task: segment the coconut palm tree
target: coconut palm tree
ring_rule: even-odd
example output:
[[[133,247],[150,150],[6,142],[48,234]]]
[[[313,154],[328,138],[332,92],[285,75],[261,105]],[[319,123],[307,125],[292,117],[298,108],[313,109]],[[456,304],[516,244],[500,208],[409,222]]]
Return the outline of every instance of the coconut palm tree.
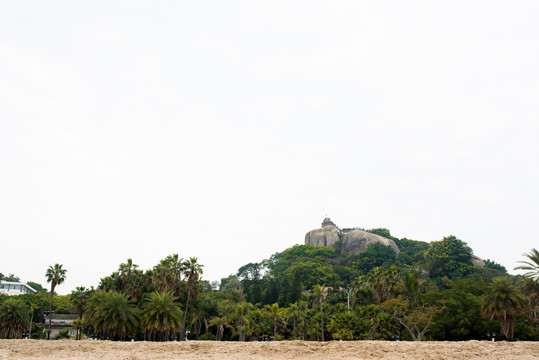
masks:
[[[187,280],[187,294],[186,303],[183,321],[182,322],[181,339],[185,341],[185,333],[186,329],[185,326],[188,312],[189,302],[197,296],[196,290],[196,286],[199,282],[200,276],[203,272],[203,265],[199,264],[196,257],[191,257],[190,259],[185,261],[182,263],[184,276]]]
[[[56,286],[64,282],[66,275],[67,270],[63,269],[63,265],[58,263],[53,266],[49,266],[46,273],[47,282],[51,282],[51,286],[50,297],[51,297],[50,304],[49,318],[48,331],[47,339],[50,340],[51,327],[54,292]]]
[[[275,303],[271,305],[265,305],[265,307],[268,312],[267,314],[272,318],[273,322],[273,340],[276,341],[277,339],[277,324],[278,322],[281,318],[283,314],[284,309],[279,307],[279,303]]]
[[[491,319],[496,317],[500,320],[501,330],[509,342],[512,339],[514,331],[515,317],[520,314],[524,314],[529,306],[529,300],[511,281],[508,277],[501,277],[493,279],[490,289],[484,296],[482,300],[482,315]]]
[[[0,337],[11,338],[21,338],[23,332],[28,325],[30,311],[27,306],[23,301],[12,298],[9,298],[0,305]]]
[[[531,261],[518,261],[524,265],[515,266],[515,270],[519,269],[521,270],[525,270],[529,271],[523,275],[532,280],[536,283],[539,283],[539,251],[534,248],[528,254],[524,253],[523,256],[525,256]]]
[[[160,295],[157,291],[147,295],[142,308],[141,321],[141,325],[144,331],[150,334],[150,336],[155,335],[157,340],[167,340],[171,334],[175,333],[181,329],[182,313],[179,305],[175,301],[178,299],[169,292]]]
[[[126,294],[113,291],[97,291],[91,297],[88,302],[87,308],[84,314],[84,322],[93,325],[94,329],[97,333],[104,333],[106,338],[114,340],[122,340],[129,336],[133,335],[137,332],[139,310],[136,305],[132,304],[129,298]]]

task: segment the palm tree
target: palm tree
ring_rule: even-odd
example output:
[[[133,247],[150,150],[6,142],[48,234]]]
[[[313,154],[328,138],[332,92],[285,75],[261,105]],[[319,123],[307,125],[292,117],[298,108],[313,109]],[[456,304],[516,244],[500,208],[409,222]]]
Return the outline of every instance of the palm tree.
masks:
[[[249,310],[249,302],[241,301],[231,306],[232,313],[230,316],[230,320],[235,323],[239,341],[246,341],[246,332],[250,329],[249,325],[249,320],[248,316]]]
[[[0,305],[0,337],[11,338],[21,338],[23,332],[28,325],[29,315],[29,311],[26,304],[22,301],[13,298],[9,298]]]
[[[220,315],[215,317],[210,320],[211,326],[216,326],[217,330],[216,339],[217,341],[221,341],[223,340],[225,328],[230,326],[226,317],[221,314],[218,314]]]
[[[276,341],[277,339],[277,323],[278,321],[281,317],[283,313],[283,309],[279,307],[279,303],[275,303],[272,305],[266,305],[265,307],[267,310],[273,321],[273,340]]]
[[[82,321],[84,310],[92,291],[87,289],[83,286],[79,286],[75,290],[71,292],[70,299],[73,306],[76,310],[80,320]],[[80,340],[80,335],[81,334],[77,333],[76,340]]]
[[[106,338],[114,340],[117,339],[123,340],[128,336],[133,335],[137,332],[139,310],[136,305],[132,304],[129,298],[126,294],[113,291],[96,291],[90,298],[88,302],[87,308],[84,314],[84,322],[93,325],[94,329],[97,333],[104,333]]]
[[[380,267],[375,267],[369,272],[365,278],[365,286],[371,290],[379,304],[380,304],[389,299],[393,298],[395,294],[402,289],[402,280],[398,268],[394,266],[386,270]]]
[[[322,342],[325,341],[324,336],[324,326],[323,305],[323,300],[327,294],[327,289],[324,285],[320,286],[321,285],[315,285],[313,288],[313,292],[315,296],[315,301],[313,305],[319,303],[320,307],[321,319],[321,336]]]
[[[82,318],[81,320],[80,318],[73,321],[73,326],[75,327],[76,333],[75,338],[76,340],[80,340],[81,338],[82,323],[83,325]]]
[[[172,254],[161,260],[159,264],[155,266],[149,273],[152,283],[157,289],[159,293],[171,292],[172,295],[177,296],[181,296],[182,284],[181,276],[184,269],[183,264],[184,260],[177,255],[179,254]]]
[[[539,283],[539,251],[534,248],[528,254],[524,253],[523,256],[525,256],[531,261],[518,261],[524,265],[515,266],[515,270],[520,269],[529,271],[523,275],[536,283]]]
[[[525,313],[529,305],[529,301],[526,297],[511,281],[508,277],[501,277],[493,279],[489,292],[484,295],[482,303],[482,315],[491,319],[496,317],[500,320],[501,330],[509,342],[512,338],[514,332],[515,316]]]
[[[183,273],[187,280],[187,296],[184,317],[182,322],[181,339],[185,341],[185,333],[186,329],[185,327],[188,310],[189,303],[192,298],[196,298],[196,286],[198,283],[200,276],[203,272],[203,265],[199,264],[196,257],[191,257],[190,259],[183,262]]]
[[[136,290],[132,280],[133,280],[134,275],[139,275],[141,271],[137,269],[138,265],[134,264],[131,258],[128,258],[126,262],[119,265],[118,273],[122,284],[122,288],[125,293],[135,298],[136,298],[135,294]]]
[[[51,282],[51,287],[50,296],[51,294],[49,317],[48,332],[47,339],[50,340],[51,327],[54,292],[56,286],[64,282],[66,275],[67,270],[62,268],[63,265],[57,263],[53,266],[49,266],[46,272],[47,282]]]
[[[152,335],[155,334],[158,340],[164,340],[168,339],[171,333],[176,333],[181,327],[182,315],[183,315],[179,305],[174,302],[178,299],[169,292],[160,295],[157,291],[147,295],[142,308],[141,320],[141,324],[144,330]]]
[[[83,286],[80,286],[71,292],[70,297],[71,302],[78,314],[80,319],[82,319],[83,313],[86,305],[91,294],[91,290],[88,289]]]
[[[301,337],[302,340],[305,341],[305,337],[306,329],[307,325],[306,322],[308,307],[308,303],[305,301],[300,301],[298,304],[298,314],[300,319]]]

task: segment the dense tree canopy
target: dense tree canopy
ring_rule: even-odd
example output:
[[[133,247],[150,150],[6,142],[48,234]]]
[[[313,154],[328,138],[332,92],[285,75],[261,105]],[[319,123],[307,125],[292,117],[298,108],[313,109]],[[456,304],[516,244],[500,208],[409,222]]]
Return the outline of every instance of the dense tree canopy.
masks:
[[[201,279],[203,266],[193,257],[183,260],[177,253],[167,256],[151,269],[142,270],[131,258],[121,264],[108,276],[102,278],[96,290],[79,287],[68,296],[54,296],[53,310],[56,314],[69,313],[76,314],[83,319],[76,321],[75,328],[87,336],[113,340],[131,339],[161,341],[189,339],[249,341],[264,339],[343,340],[363,339],[382,340],[462,340],[495,338],[539,340],[539,333],[531,315],[538,305],[539,284],[535,280],[533,250],[524,265],[529,273],[524,276],[510,277],[503,266],[491,260],[485,260],[483,269],[473,265],[471,248],[453,235],[430,243],[392,237],[388,229],[381,228],[368,230],[394,240],[401,251],[399,257],[391,247],[374,244],[358,255],[343,252],[338,242],[334,247],[317,247],[310,245],[295,245],[258,263],[248,263],[215,285]],[[29,315],[32,304],[34,322],[32,336],[43,337],[43,313],[50,307],[53,292],[21,295],[14,297],[0,296],[0,337],[19,337],[29,329]],[[21,320],[7,330],[7,313]]]
[[[439,241],[430,242],[430,246],[425,253],[425,258],[426,264],[432,278],[440,278],[445,277],[452,279],[463,277],[471,273],[473,269],[472,255],[473,255],[472,249],[464,242],[453,236],[448,236]]]

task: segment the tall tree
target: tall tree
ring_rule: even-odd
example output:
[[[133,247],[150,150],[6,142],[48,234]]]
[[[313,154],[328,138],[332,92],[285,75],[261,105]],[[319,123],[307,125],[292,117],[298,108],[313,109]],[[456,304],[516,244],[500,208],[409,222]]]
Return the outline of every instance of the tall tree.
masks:
[[[157,289],[159,293],[171,292],[171,294],[178,297],[181,296],[181,291],[184,285],[181,278],[184,268],[183,264],[184,260],[177,255],[179,254],[173,254],[168,256],[152,269],[150,273],[151,280],[153,284]]]
[[[132,297],[133,301],[138,301],[142,295],[143,290],[143,286],[142,271],[138,270],[137,271],[138,265],[133,263],[132,259],[128,258],[126,262],[119,265],[118,273],[122,284],[122,288],[125,293]]]
[[[183,271],[184,275],[187,280],[187,295],[184,316],[182,324],[181,337],[182,340],[185,340],[185,333],[186,329],[185,327],[188,311],[189,303],[192,298],[196,298],[196,287],[203,272],[203,265],[199,264],[196,257],[191,257],[190,259],[183,262]]]
[[[482,311],[482,315],[491,319],[496,317],[500,320],[501,330],[509,342],[513,338],[515,321],[515,317],[520,314],[524,314],[529,306],[529,300],[512,282],[508,277],[501,277],[493,279],[489,291],[483,296]]]
[[[71,302],[76,310],[80,320],[82,321],[84,310],[89,298],[91,294],[91,290],[87,289],[83,286],[80,286],[71,292],[70,297]],[[76,340],[80,340],[80,335],[78,331],[77,333]]]
[[[441,241],[432,241],[429,248],[425,253],[425,259],[430,272],[430,275],[435,278],[441,278],[446,276],[450,279],[453,279],[465,276],[471,272],[473,268],[473,263],[472,259],[473,251],[466,243],[453,236],[448,237],[444,237]]]
[[[401,299],[395,298],[386,301],[382,305],[383,309],[390,313],[392,313],[395,320],[405,328],[414,341],[421,341],[424,335],[425,335],[434,319],[435,315],[442,310],[435,305],[429,305],[424,302],[421,306],[417,305],[411,308],[408,303]]]
[[[57,285],[59,285],[65,281],[66,275],[67,270],[63,269],[63,265],[58,263],[53,266],[49,266],[46,273],[47,282],[51,282],[50,299],[50,304],[49,319],[47,339],[50,340],[51,327],[52,317],[52,311],[54,295],[54,291]]]

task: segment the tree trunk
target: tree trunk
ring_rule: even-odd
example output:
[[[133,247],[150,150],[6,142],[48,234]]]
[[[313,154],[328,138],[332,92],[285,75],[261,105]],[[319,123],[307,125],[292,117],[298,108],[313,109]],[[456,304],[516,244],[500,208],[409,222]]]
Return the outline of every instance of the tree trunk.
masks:
[[[321,337],[323,343],[324,341],[324,326],[323,309],[323,302],[322,297],[320,302],[321,312]]]
[[[293,332],[294,340],[296,340],[296,316],[294,312],[293,321]]]
[[[185,312],[182,324],[182,328],[180,336],[181,340],[185,340],[186,339],[185,335],[186,337],[185,331],[186,331],[185,327],[188,310],[188,308],[190,297],[191,290],[189,287],[188,291],[186,305]]]
[[[47,340],[50,340],[51,330],[52,312],[53,301],[54,291],[54,287],[51,287],[51,295],[50,306],[49,319],[48,332],[47,336]]]
[[[242,319],[240,315],[240,318],[238,320],[238,326],[239,340],[240,342],[243,341],[242,334]]]
[[[32,324],[33,320],[34,313],[34,309],[32,309],[31,320],[30,319],[29,330],[29,334],[28,339],[31,339]]]

